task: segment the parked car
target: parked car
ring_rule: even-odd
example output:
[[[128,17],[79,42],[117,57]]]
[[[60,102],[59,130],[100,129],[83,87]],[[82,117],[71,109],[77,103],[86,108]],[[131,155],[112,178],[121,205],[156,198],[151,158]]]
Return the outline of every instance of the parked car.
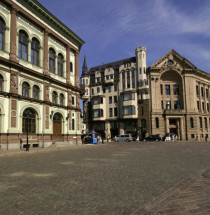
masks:
[[[159,134],[155,135],[151,135],[145,138],[146,141],[161,141],[162,140]]]
[[[126,134],[122,135],[118,135],[114,137],[114,139],[116,142],[121,141],[125,141],[129,142],[133,140],[132,136],[130,135],[132,134]]]

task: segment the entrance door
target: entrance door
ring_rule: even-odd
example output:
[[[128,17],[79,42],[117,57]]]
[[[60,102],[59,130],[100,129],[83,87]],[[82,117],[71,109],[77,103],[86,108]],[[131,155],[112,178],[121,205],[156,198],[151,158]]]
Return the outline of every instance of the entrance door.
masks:
[[[62,122],[61,118],[61,115],[57,113],[56,113],[53,118],[53,140],[61,140],[62,138],[62,127],[61,120]]]

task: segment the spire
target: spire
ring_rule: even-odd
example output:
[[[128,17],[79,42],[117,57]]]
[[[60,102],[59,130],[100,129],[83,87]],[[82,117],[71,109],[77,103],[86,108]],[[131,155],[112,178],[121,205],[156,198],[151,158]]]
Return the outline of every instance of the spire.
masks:
[[[82,75],[84,75],[88,73],[88,69],[86,61],[86,56],[85,54],[82,68]]]

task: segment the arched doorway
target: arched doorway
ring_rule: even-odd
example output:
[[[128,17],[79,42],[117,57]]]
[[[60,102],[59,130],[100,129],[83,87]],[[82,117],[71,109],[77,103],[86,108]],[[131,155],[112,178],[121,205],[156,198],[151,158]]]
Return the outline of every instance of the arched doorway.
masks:
[[[53,117],[53,140],[61,140],[62,138],[62,118],[61,114],[57,113],[55,113]]]

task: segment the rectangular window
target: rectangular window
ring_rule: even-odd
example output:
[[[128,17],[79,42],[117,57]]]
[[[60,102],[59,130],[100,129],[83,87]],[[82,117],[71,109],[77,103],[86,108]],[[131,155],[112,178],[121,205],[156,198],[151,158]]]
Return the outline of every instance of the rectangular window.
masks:
[[[166,95],[170,95],[170,85],[165,85],[165,93]]]
[[[75,105],[75,98],[76,97],[72,96],[72,105]]]
[[[209,103],[207,103],[207,110],[209,113]]]
[[[173,85],[173,91],[174,95],[179,95],[179,85]]]
[[[117,96],[114,96],[114,103],[117,103]]]
[[[166,109],[171,109],[171,101],[166,101]]]
[[[117,117],[117,107],[115,107],[114,110],[114,116]]]
[[[203,128],[202,121],[202,117],[199,117],[200,124],[200,128]]]
[[[93,100],[93,105],[102,104],[103,104],[103,97],[95,97]]]
[[[197,109],[200,110],[200,103],[201,102],[197,101]]]
[[[94,88],[91,89],[91,94],[94,95]]]
[[[202,102],[202,109],[204,112],[205,108],[205,104],[206,103]]]
[[[124,106],[123,109],[123,115],[135,115],[136,114],[135,107],[134,105],[130,106]]]
[[[205,122],[205,127],[207,130],[208,127],[207,118],[204,118]]]
[[[109,108],[109,117],[112,117],[113,113],[112,112],[112,108]]]
[[[161,83],[160,88],[160,92],[162,96],[163,94],[163,85]]]
[[[123,96],[123,100],[126,101],[131,100],[135,100],[135,93],[125,93]]]
[[[109,80],[109,75],[106,75],[106,80]]]
[[[130,71],[128,71],[127,74],[127,88],[130,88]]]
[[[103,117],[103,110],[101,109],[95,109],[97,110],[93,110],[93,116],[94,118]]]
[[[196,85],[196,95],[199,96],[199,87],[200,86]]]
[[[202,86],[201,88],[201,94],[203,98],[204,96],[204,90]]]
[[[100,93],[100,87],[97,87],[97,93]]]
[[[116,92],[118,88],[118,85],[115,84],[114,87],[114,91]]]
[[[206,98],[208,98],[209,97],[208,90],[207,88],[206,90]]]
[[[180,109],[180,104],[179,100],[175,100],[174,103],[174,109]]]
[[[112,96],[109,96],[109,104],[113,103],[112,102]]]
[[[108,87],[108,92],[111,92],[111,88],[113,87],[109,86]]]
[[[135,72],[136,71],[132,70],[132,88],[135,88]]]

